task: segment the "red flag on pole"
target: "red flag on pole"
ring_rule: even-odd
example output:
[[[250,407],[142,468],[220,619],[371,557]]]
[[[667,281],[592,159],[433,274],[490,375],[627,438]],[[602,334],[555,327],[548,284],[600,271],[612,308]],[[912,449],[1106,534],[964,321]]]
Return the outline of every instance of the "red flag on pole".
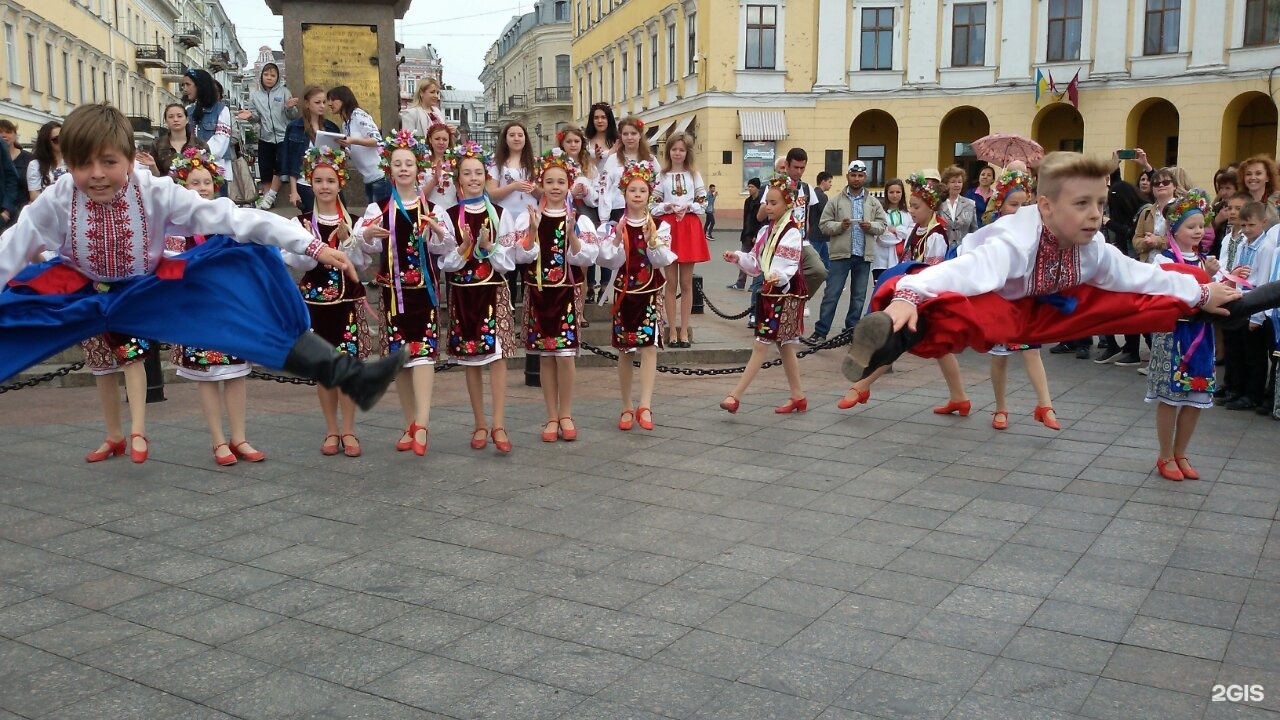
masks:
[[[1079,92],[1079,71],[1078,69],[1067,87],[1066,93],[1069,100],[1073,106],[1078,109],[1079,103],[1078,90]]]

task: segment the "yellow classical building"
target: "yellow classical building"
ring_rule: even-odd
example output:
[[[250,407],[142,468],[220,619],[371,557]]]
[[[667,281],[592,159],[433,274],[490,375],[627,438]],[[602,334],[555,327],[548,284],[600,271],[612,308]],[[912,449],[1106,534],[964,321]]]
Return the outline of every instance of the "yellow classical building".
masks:
[[[675,129],[691,129],[697,136],[696,156],[707,180],[726,188],[739,187],[793,147],[806,148],[811,176],[823,168],[840,178],[848,161],[857,157],[869,163],[873,185],[924,167],[978,166],[968,143],[992,131],[1032,136],[1048,150],[1073,149],[1105,155],[1122,148],[1143,147],[1154,165],[1177,164],[1187,169],[1197,184],[1208,186],[1217,167],[1253,153],[1277,154],[1277,85],[1269,77],[1280,61],[1276,3],[1263,0],[604,0],[573,0],[574,114],[581,122],[592,102],[609,101],[619,115],[636,114],[645,120],[654,145]],[[1057,86],[1035,101],[1038,72]],[[1067,85],[1078,76],[1078,109],[1068,102]]]

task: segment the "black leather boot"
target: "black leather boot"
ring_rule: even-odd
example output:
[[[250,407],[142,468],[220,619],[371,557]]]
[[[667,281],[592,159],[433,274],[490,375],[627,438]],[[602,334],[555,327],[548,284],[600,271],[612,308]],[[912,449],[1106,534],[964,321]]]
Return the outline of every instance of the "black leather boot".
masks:
[[[1253,290],[1246,292],[1240,300],[1233,301],[1222,306],[1230,312],[1229,316],[1200,312],[1192,319],[1199,321],[1212,323],[1226,329],[1247,329],[1250,316],[1262,311],[1280,307],[1280,281],[1274,281],[1256,286]]]
[[[855,328],[849,351],[842,364],[842,374],[853,383],[867,377],[878,368],[888,366],[908,351],[923,337],[926,325],[924,317],[917,317],[917,328],[914,332],[905,327],[895,332],[892,327],[892,320],[886,312],[881,311],[871,313],[860,320]]]
[[[285,361],[284,370],[298,376],[313,379],[328,388],[337,388],[350,397],[363,410],[367,411],[373,408],[409,358],[406,347],[386,357],[367,363],[353,356],[338,351],[323,339],[311,332],[307,332],[298,339]]]

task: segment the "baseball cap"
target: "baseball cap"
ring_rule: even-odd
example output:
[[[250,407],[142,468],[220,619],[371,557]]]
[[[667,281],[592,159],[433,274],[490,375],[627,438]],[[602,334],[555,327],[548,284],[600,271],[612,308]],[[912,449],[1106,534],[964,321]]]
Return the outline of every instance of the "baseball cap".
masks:
[[[860,160],[854,160],[849,163],[847,172],[866,172],[867,168],[866,164]]]

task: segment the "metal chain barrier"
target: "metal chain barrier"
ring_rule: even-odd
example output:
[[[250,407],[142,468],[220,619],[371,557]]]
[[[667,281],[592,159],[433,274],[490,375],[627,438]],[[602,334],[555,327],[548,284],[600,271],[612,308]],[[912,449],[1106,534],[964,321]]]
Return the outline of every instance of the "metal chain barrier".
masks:
[[[59,377],[63,377],[84,367],[84,362],[80,361],[30,379],[19,381],[5,385],[0,385],[0,394],[33,386],[50,381]]]
[[[284,384],[304,385],[313,386],[318,384],[315,380],[289,376],[284,376],[256,370],[250,373],[250,377],[257,379],[272,381]],[[438,373],[443,372],[458,366],[458,363],[451,361],[445,361],[434,365],[434,372]]]
[[[753,308],[749,305],[748,308],[740,313],[733,315],[728,314],[716,307],[711,301],[705,291],[700,289],[699,291],[705,305],[708,308],[715,314],[723,319],[732,320],[738,320],[744,318],[750,314]]]
[[[691,376],[717,376],[743,373],[746,369],[746,365],[728,368],[695,368],[672,366],[658,364],[657,371],[664,373]],[[803,358],[826,349],[832,349],[850,344],[854,331],[850,329],[824,342],[797,353],[797,359]],[[597,347],[584,341],[580,341],[580,347],[598,356],[614,361],[618,361],[619,357],[617,353]],[[781,357],[760,364],[763,370],[781,365]],[[639,361],[633,361],[634,366],[639,367]]]

